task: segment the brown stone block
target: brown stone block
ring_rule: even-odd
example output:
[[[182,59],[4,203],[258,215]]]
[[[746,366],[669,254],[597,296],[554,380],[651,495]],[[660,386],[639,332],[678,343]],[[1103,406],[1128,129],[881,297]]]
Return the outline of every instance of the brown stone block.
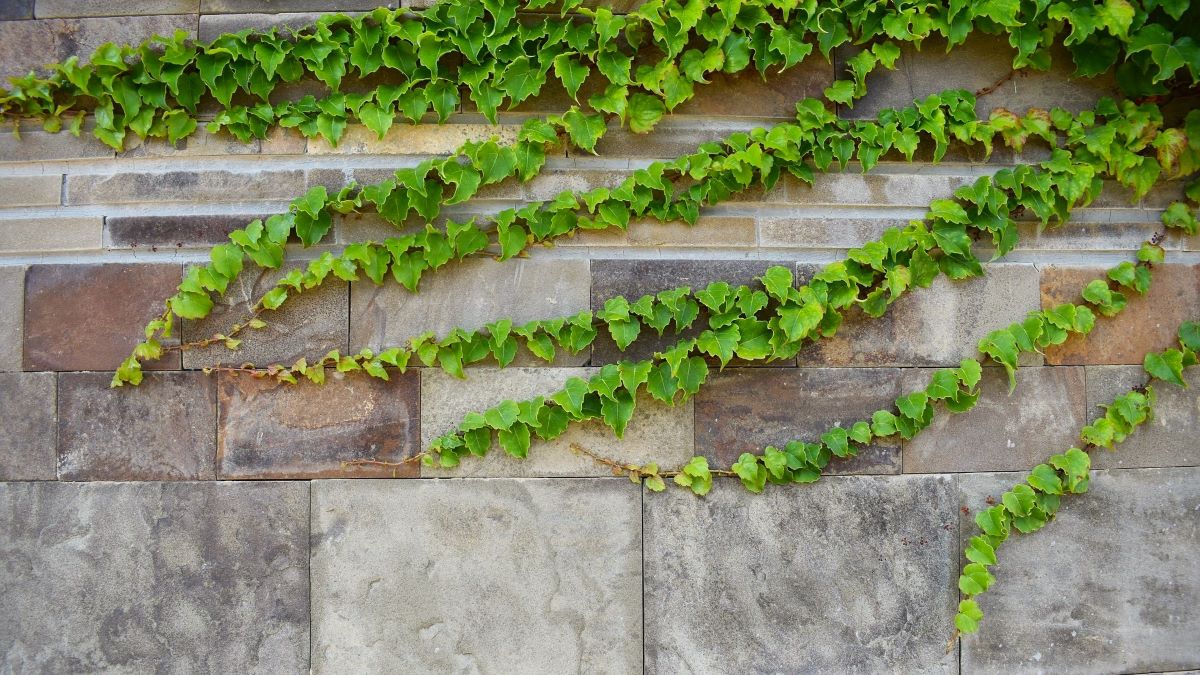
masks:
[[[210,246],[226,242],[230,232],[244,227],[255,218],[266,218],[269,214],[260,214],[136,216],[111,216],[106,218],[104,224],[104,240],[106,246],[115,248],[134,247],[138,248],[155,247],[171,247]]]
[[[4,421],[0,426],[0,481],[31,480],[56,480],[56,386],[54,373],[0,373],[0,411],[3,411]]]
[[[342,462],[357,459],[401,460],[415,454],[420,449],[420,379],[418,371],[392,372],[387,382],[360,374],[346,375],[329,369],[326,383],[320,386],[304,381],[297,385],[280,384],[273,381],[226,373],[220,374],[220,406],[217,455],[219,475],[223,478],[286,478],[419,476],[419,468],[414,462],[399,469],[383,467],[342,468]]]
[[[115,370],[143,337],[142,328],[162,313],[165,299],[173,294],[182,277],[182,267],[174,264],[101,264],[97,265],[33,265],[26,271],[24,310],[24,369],[29,370]],[[181,366],[178,352],[173,352],[157,362],[144,364],[146,368],[177,369]],[[166,344],[178,343],[178,327]]]
[[[1155,267],[1150,290],[1144,297],[1130,290],[1125,293],[1129,303],[1120,314],[1112,318],[1098,317],[1094,328],[1089,335],[1071,337],[1064,344],[1045,349],[1046,363],[1055,365],[1142,364],[1146,352],[1159,351],[1175,345],[1177,341],[1176,330],[1183,320],[1200,318],[1200,265],[1165,264]],[[1047,308],[1066,302],[1081,302],[1080,292],[1091,279],[1105,278],[1106,268],[1094,267],[1065,267],[1051,266],[1043,269],[1041,275],[1042,307]]]
[[[59,477],[64,480],[195,480],[214,478],[216,411],[216,385],[214,379],[197,372],[148,373],[139,387],[110,388],[111,372],[86,372],[59,375],[59,416],[58,425]]]
[[[890,408],[899,393],[899,371],[895,369],[863,369],[841,368],[822,369],[732,368],[720,373],[713,373],[696,398],[696,453],[706,455],[720,467],[729,467],[742,452],[761,453],[767,444],[781,448],[790,440],[818,442],[821,434],[835,426],[848,427],[858,420],[869,420],[874,410]],[[900,473],[900,448],[892,442],[885,441],[862,449],[857,457],[847,461],[833,460],[827,470],[831,473]]]
[[[59,62],[71,56],[78,56],[81,62],[87,62],[97,47],[106,42],[121,44],[138,44],[154,35],[170,36],[177,30],[183,30],[191,36],[195,35],[198,18],[194,15],[177,15],[79,19],[51,19],[32,21],[0,22],[0,81],[6,82],[9,76],[24,76],[32,70],[42,71],[47,64]]]

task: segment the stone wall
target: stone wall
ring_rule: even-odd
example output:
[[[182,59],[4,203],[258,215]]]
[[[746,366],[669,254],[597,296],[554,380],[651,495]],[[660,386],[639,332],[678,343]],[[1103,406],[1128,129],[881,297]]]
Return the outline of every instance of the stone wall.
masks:
[[[1148,238],[1178,184],[1134,202],[1116,186],[1064,228],[1038,233],[1028,226],[1018,249],[979,279],[913,292],[880,321],[849,320],[838,335],[782,364],[725,368],[694,400],[670,409],[644,399],[624,441],[588,425],[515,461],[498,452],[450,471],[342,469],[345,459],[409,457],[466,413],[506,399],[549,392],[565,379],[619,358],[611,342],[549,366],[473,370],[467,383],[419,367],[386,383],[332,374],[326,387],[281,387],[199,370],[224,360],[265,362],[392,344],[424,331],[561,315],[601,305],[606,298],[722,279],[746,281],[771,264],[791,265],[801,278],[981,174],[1038,156],[1000,152],[989,161],[959,152],[940,164],[884,163],[871,172],[821,175],[813,188],[791,182],[706,211],[698,226],[635,224],[627,234],[587,234],[504,264],[479,259],[429,278],[418,296],[391,285],[331,283],[299,298],[235,354],[195,350],[159,363],[139,389],[108,389],[108,379],[189,265],[207,260],[207,248],[255,216],[276,212],[309,186],[368,181],[479,136],[508,135],[525,117],[563,105],[551,95],[503,116],[500,130],[465,108],[444,126],[398,126],[381,142],[353,127],[338,148],[283,132],[247,145],[203,131],[174,147],[149,141],[117,154],[95,140],[25,128],[0,134],[0,586],[0,671],[12,672],[635,673],[854,672],[1161,672],[1200,668],[1200,389],[1163,389],[1156,420],[1113,454],[1100,454],[1091,492],[1065,501],[1061,516],[1041,533],[1005,545],[982,631],[947,653],[962,548],[976,510],[1045,456],[1067,448],[1102,404],[1137,381],[1142,353],[1166,347],[1179,320],[1200,316],[1200,238],[1171,237],[1151,294],[1093,332],[1029,363],[1010,397],[1001,371],[987,370],[981,404],[968,414],[942,418],[911,443],[877,445],[821,483],[754,495],[721,480],[709,497],[648,493],[568,451],[571,441],[612,456],[673,466],[698,453],[725,465],[740,453],[854,420],[927,381],[929,370],[972,355],[977,338],[1047,304],[1075,298],[1083,284]],[[7,76],[114,41],[134,41],[180,28],[207,40],[222,31],[308,21],[318,10],[366,10],[376,3],[317,0],[0,0],[0,74]],[[781,77],[719,77],[647,138],[613,129],[596,156],[559,155],[528,185],[501,184],[453,213],[483,212],[567,190],[614,183],[632,169],[737,131],[788,117],[797,97],[820,94],[836,67],[814,58]],[[936,44],[904,55],[896,72],[872,76],[870,96],[846,114],[860,116],[946,87],[983,88],[1007,73],[1008,47],[991,39],[975,39],[948,57]],[[1083,108],[1112,89],[1111,80],[1067,82],[1062,64],[1051,73],[1016,77],[980,102],[980,109],[1059,105]],[[176,333],[189,340],[223,326],[276,275],[249,273],[206,322],[184,322]],[[336,222],[336,244],[289,254],[297,261],[385,231],[380,222],[356,217]]]

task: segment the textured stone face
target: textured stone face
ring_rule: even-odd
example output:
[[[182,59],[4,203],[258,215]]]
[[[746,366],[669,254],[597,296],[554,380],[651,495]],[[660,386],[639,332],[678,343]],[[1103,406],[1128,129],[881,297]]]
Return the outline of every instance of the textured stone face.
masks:
[[[381,5],[377,0],[201,0],[201,12],[207,14],[254,12],[327,12],[361,10],[367,11]]]
[[[61,202],[62,174],[53,174],[42,176],[22,176],[0,177],[0,206],[7,207],[58,206]]]
[[[399,469],[376,467],[342,469],[341,462],[356,459],[401,460],[417,452],[420,432],[420,374],[392,372],[389,380],[343,375],[331,370],[323,387],[304,383],[292,386],[246,376],[221,374],[219,390],[219,423],[217,457],[219,477],[234,478],[304,478],[366,476],[416,476],[419,468],[413,463]]]
[[[143,337],[142,328],[163,312],[163,300],[173,294],[182,277],[182,266],[170,264],[137,264],[67,265],[32,265],[26,272],[24,310],[24,367],[29,370],[115,370]],[[143,368],[180,368],[179,352],[172,352],[155,362],[145,363]],[[177,344],[179,331],[177,326],[171,339],[162,341],[166,345]]]
[[[56,476],[55,420],[56,386],[54,373],[0,373],[0,409],[3,413],[3,423],[0,427],[0,481],[13,480],[54,480]]]
[[[1113,468],[1191,466],[1200,465],[1200,369],[1191,368],[1183,374],[1190,386],[1186,389],[1158,381],[1153,382],[1156,398],[1153,408],[1153,418],[1141,426],[1112,452],[1093,452],[1093,464],[1099,468]],[[1089,424],[1106,413],[1101,406],[1110,404],[1113,399],[1146,382],[1148,378],[1142,366],[1089,366],[1087,370],[1087,420]]]
[[[98,158],[110,158],[114,156],[114,151],[91,134],[95,127],[93,120],[86,120],[83,125],[80,137],[76,138],[68,133],[52,133],[44,131],[40,123],[30,121],[22,124],[19,138],[11,130],[11,126],[7,126],[0,134],[0,162],[39,161],[44,160]],[[11,28],[12,24],[0,24],[0,35],[4,32],[6,27]],[[4,5],[0,4],[0,13]]]
[[[231,231],[244,227],[255,218],[263,218],[268,214],[235,214],[229,215],[140,216],[111,216],[106,218],[104,224],[105,244],[112,247],[133,247],[142,248],[155,247],[210,246],[226,242]]]
[[[307,515],[308,485],[301,483],[168,483],[118,484],[0,483],[0,555],[7,563],[0,579],[6,610],[0,617],[0,667],[8,672],[47,672],[298,673],[306,671],[308,651]]]
[[[183,30],[194,37],[197,24],[196,15],[172,15],[166,16],[78,19],[56,19],[33,21],[0,23],[0,81],[6,82],[9,76],[24,76],[31,70],[41,71],[46,64],[60,62],[75,54],[84,62],[102,43],[138,44],[156,34],[170,36],[177,30]]]
[[[904,471],[911,473],[928,473],[982,471],[1022,471],[1030,469],[1050,455],[1049,448],[1066,448],[1079,444],[1079,429],[1085,425],[1085,374],[1081,367],[1028,367],[1017,370],[1017,388],[1009,395],[1008,380],[1002,367],[986,367],[980,385],[981,395],[974,409],[961,414],[951,413],[939,405],[932,424],[912,440],[904,442]],[[926,369],[905,369],[901,378],[901,394],[926,388],[934,371]]]
[[[953,488],[945,477],[829,477],[814,485],[774,487],[751,499],[737,482],[719,479],[704,500],[683,491],[644,496],[645,590],[645,669],[646,673],[789,672],[957,672],[957,655],[945,650],[957,601],[957,506]]]
[[[56,218],[38,218],[0,221],[0,252],[31,252],[54,251],[96,250],[102,247],[102,218],[96,217]]]
[[[142,0],[135,5],[119,0],[37,0],[36,11],[37,18],[62,18],[100,16],[172,14],[194,14],[199,11],[200,0]]]
[[[744,452],[761,454],[767,444],[781,448],[789,441],[818,442],[821,434],[835,426],[848,427],[861,419],[869,420],[875,410],[891,407],[898,394],[899,370],[887,368],[875,369],[734,368],[712,375],[696,398],[696,450],[726,468]],[[900,473],[900,450],[894,441],[886,440],[862,449],[857,457],[847,460],[833,460],[826,469],[831,473]]]
[[[0,371],[20,370],[22,366],[22,339],[25,267],[21,266],[0,266]]]
[[[5,21],[31,19],[33,15],[34,0],[7,0],[0,4],[0,20]]]
[[[300,170],[238,172],[224,171],[174,171],[162,173],[121,173],[109,175],[70,175],[66,181],[66,203],[70,205],[198,201],[216,202],[276,199],[289,200],[303,193],[306,189],[305,172]]]
[[[562,241],[561,246],[626,247],[705,247],[722,246],[728,248],[752,248],[756,242],[756,225],[753,218],[740,216],[701,216],[694,226],[678,221],[664,223],[653,220],[638,220],[631,222],[627,230],[584,231]]]
[[[693,456],[693,399],[671,407],[657,401],[643,391],[637,399],[635,411],[623,439],[617,439],[611,428],[596,420],[574,425],[553,441],[534,441],[525,459],[512,458],[497,445],[484,458],[466,457],[457,468],[449,470],[423,468],[425,476],[499,477],[504,476],[610,476],[611,470],[571,450],[572,443],[619,462],[642,464],[654,461],[664,470],[675,469]],[[422,447],[427,447],[437,436],[457,428],[466,412],[482,411],[507,399],[521,401],[560,390],[570,376],[589,378],[598,368],[539,368],[475,369],[468,371],[468,381],[459,380],[441,371],[422,368]]]
[[[59,477],[65,480],[184,480],[213,479],[214,472],[216,407],[215,379],[198,372],[147,373],[139,387],[110,388],[111,373],[64,373],[59,376]]]
[[[1063,498],[1057,517],[1034,536],[1013,535],[997,553],[999,564],[992,569],[999,581],[979,600],[984,616],[979,633],[962,640],[962,672],[1044,672],[1067,673],[1180,671],[1197,666],[1196,637],[1200,632],[1200,616],[1195,599],[1200,596],[1200,568],[1194,559],[1200,543],[1196,514],[1200,509],[1200,468],[1183,468],[1093,472],[1087,495]],[[985,507],[985,497],[997,498],[1016,481],[1013,475],[1001,476],[965,476],[957,478],[965,504],[972,512]],[[963,543],[975,533],[973,518],[964,518]],[[1047,448],[1047,455],[1061,449]]]
[[[376,672],[633,673],[642,667],[640,489],[625,479],[501,479],[485,481],[322,481],[313,484],[312,525],[312,671],[323,674]]]

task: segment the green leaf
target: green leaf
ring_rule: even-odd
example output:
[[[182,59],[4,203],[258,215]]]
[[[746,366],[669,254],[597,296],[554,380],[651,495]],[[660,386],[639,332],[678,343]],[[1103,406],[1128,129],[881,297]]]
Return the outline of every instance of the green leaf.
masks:
[[[614,392],[615,398],[603,397],[601,401],[601,417],[605,424],[613,429],[617,438],[623,438],[624,433],[635,409],[635,399],[629,390],[620,387]]]
[[[571,377],[565,383],[563,389],[553,395],[549,398],[567,411],[573,417],[579,419],[582,415],[582,407],[589,388],[587,381],[578,377]]]
[[[210,296],[205,293],[184,291],[172,297],[169,304],[172,312],[179,317],[186,319],[201,319],[209,315],[214,303]]]
[[[976,536],[971,539],[964,555],[973,562],[983,565],[994,565],[997,561],[994,548],[984,537]]]
[[[500,446],[511,456],[522,459],[527,457],[531,441],[530,427],[523,423],[514,424],[509,428],[500,429],[497,435]]]
[[[1188,349],[1194,352],[1200,352],[1200,321],[1185,321],[1180,326],[1178,330],[1178,336],[1181,344]]]
[[[577,92],[589,73],[589,68],[571,54],[563,53],[554,58],[553,64],[556,77],[560,80],[572,99],[577,100]]]
[[[382,140],[394,122],[395,114],[392,110],[384,108],[372,102],[367,102],[359,109],[357,114],[359,118],[367,128],[376,133],[377,137]]]
[[[1143,365],[1146,372],[1158,379],[1183,387],[1188,386],[1182,377],[1183,363],[1183,353],[1175,349],[1169,349],[1160,353],[1149,353],[1145,356]]]
[[[630,129],[635,133],[647,133],[654,128],[665,113],[666,109],[662,100],[656,97],[641,93],[635,93],[630,98],[628,104],[629,121]]]
[[[979,627],[979,620],[983,618],[983,614],[974,600],[966,599],[959,602],[958,612],[955,618],[955,625],[961,632],[969,634],[977,632]]]
[[[824,90],[824,96],[831,101],[847,105],[852,105],[856,89],[856,85],[854,81],[848,80],[836,80],[832,85]]]
[[[959,579],[959,588],[962,593],[966,595],[977,595],[986,591],[996,579],[987,570],[984,566],[978,563],[970,563],[964,566],[962,574]]]

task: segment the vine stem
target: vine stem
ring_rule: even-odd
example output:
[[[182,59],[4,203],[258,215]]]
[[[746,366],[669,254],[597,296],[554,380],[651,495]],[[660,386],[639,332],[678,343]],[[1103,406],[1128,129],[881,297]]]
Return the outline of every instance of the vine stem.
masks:
[[[1024,74],[1023,69],[1014,68],[1005,75],[992,84],[981,89],[975,91],[975,96],[978,98],[991,94],[1004,84],[1011,80],[1019,73]]]
[[[599,454],[576,443],[572,443],[569,448],[577,453],[585,455],[600,464],[610,467],[617,476],[623,473],[635,473],[641,475],[657,475],[664,478],[679,475],[681,471],[661,471],[651,474],[644,471],[643,467],[635,464],[626,464]],[[710,473],[715,476],[736,476],[735,472],[728,470],[710,469]]]
[[[353,467],[372,467],[389,468],[393,469],[393,477],[396,477],[396,471],[410,464],[419,463],[426,457],[431,454],[427,451],[422,451],[412,456],[399,461],[390,461],[375,459],[363,459],[345,460],[340,463],[343,470]]]

